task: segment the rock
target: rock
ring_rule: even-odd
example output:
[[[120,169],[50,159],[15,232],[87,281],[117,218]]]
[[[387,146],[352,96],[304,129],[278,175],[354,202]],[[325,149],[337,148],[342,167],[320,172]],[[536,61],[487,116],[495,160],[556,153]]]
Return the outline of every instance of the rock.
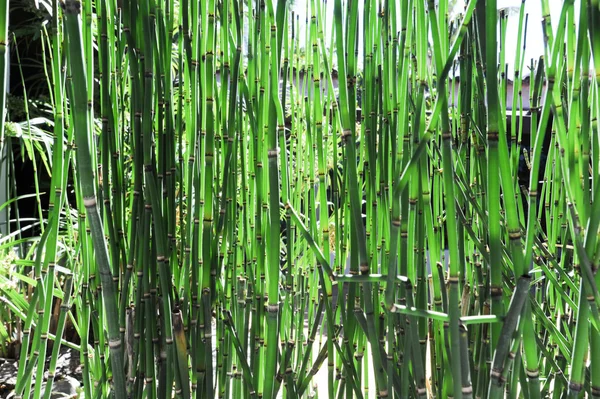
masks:
[[[81,366],[79,360],[79,353],[69,348],[63,347],[60,351],[55,371],[56,378],[53,383],[52,388],[51,399],[77,398],[81,384],[77,377],[81,377]],[[11,398],[14,394],[14,389],[16,384],[18,369],[18,362],[11,359],[4,359],[0,358],[0,398]],[[46,369],[44,375],[44,381],[48,378],[49,357],[46,361]],[[42,393],[45,390],[46,384],[45,381],[42,386]]]
[[[52,399],[58,399],[77,398],[78,394],[78,390],[81,384],[78,380],[72,377],[67,376],[63,376],[59,379],[55,380],[52,385],[52,391],[50,397]],[[42,394],[44,394],[46,389],[47,384],[45,381],[42,385],[41,390]],[[34,392],[32,391],[30,399],[34,399],[33,396]]]
[[[54,382],[53,387],[51,399],[68,398],[75,398],[78,394],[78,390],[81,386],[80,382],[76,378],[65,376],[61,379]]]
[[[0,364],[0,387],[13,388],[16,384],[16,380],[18,369],[18,365],[16,361],[12,361],[6,360]]]
[[[56,366],[56,375],[81,375],[81,366],[79,358],[79,353],[70,348],[65,347],[61,347]]]

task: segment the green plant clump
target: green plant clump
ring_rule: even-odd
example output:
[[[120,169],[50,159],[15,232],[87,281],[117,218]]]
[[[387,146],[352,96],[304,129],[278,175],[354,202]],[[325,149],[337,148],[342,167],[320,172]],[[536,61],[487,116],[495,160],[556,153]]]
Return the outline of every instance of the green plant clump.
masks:
[[[52,144],[35,146],[51,172],[48,207],[40,214],[41,236],[20,239],[17,233],[0,239],[3,260],[0,282],[4,342],[16,328],[20,353],[15,398],[50,398],[61,344],[79,351],[84,398],[306,398],[316,393],[331,398],[567,398],[600,397],[600,241],[600,131],[600,1],[563,1],[559,21],[550,21],[549,0],[541,0],[544,56],[526,65],[524,47],[527,29],[524,0],[519,11],[514,71],[505,69],[508,11],[497,11],[496,1],[472,0],[452,19],[448,0],[357,1],[353,0],[306,0],[306,20],[302,22],[287,0],[104,0],[41,1],[50,17],[43,32],[46,75],[50,89]],[[0,1],[0,142],[17,127],[5,119],[8,58],[8,0]],[[531,132],[524,132],[525,118],[530,120]],[[10,248],[23,248],[18,260]],[[508,95],[516,106],[507,111]],[[29,122],[18,129],[32,132]]]

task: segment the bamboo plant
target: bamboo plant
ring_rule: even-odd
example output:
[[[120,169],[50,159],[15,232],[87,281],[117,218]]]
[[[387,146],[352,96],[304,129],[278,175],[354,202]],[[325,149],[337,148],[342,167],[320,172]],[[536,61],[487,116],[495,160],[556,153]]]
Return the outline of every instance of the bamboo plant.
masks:
[[[0,287],[10,309],[22,319],[23,335],[15,394],[19,397],[50,397],[60,345],[78,349],[83,368],[83,397],[149,398],[252,397],[396,397],[600,397],[598,238],[600,220],[598,144],[600,13],[597,0],[563,2],[558,21],[551,21],[549,1],[541,0],[544,55],[536,60],[525,60],[528,33],[533,29],[522,2],[518,13],[498,12],[496,2],[471,0],[455,15],[449,1],[309,1],[294,5],[287,1],[106,1],[54,0],[45,51],[54,122],[50,205],[42,236],[31,245],[30,262],[19,265],[23,278],[15,291]],[[514,71],[508,82],[506,27],[512,17],[519,21]],[[75,327],[80,343],[60,340],[67,322]],[[0,11],[0,36],[8,26]],[[0,54],[5,51],[6,33],[0,37]],[[507,110],[508,93],[513,95],[513,109]],[[42,391],[45,371],[50,375]]]

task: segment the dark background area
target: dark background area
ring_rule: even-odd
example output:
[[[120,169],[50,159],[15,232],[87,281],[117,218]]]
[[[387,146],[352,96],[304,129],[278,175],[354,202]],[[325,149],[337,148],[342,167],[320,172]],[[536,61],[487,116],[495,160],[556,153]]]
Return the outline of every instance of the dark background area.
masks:
[[[42,37],[39,32],[45,22],[50,22],[50,15],[37,9],[32,0],[13,0],[10,4],[9,16],[10,54],[10,61],[8,105],[8,120],[15,121],[21,121],[26,120],[25,106],[25,98],[42,102],[49,102],[49,87],[45,77]],[[29,158],[23,158],[19,140],[11,139],[12,161],[11,175],[8,180],[9,191],[8,198],[35,193],[34,164]],[[20,219],[39,219],[37,200],[35,197],[21,199],[11,205],[10,219],[16,219],[18,205],[18,215]],[[41,161],[38,158],[36,167],[40,191],[45,194],[40,196],[42,210],[47,210],[49,199],[50,177]],[[37,226],[23,231],[22,237],[36,236],[40,234],[40,228]],[[29,108],[30,118],[38,116],[48,117],[48,114],[41,114],[38,109],[30,104]],[[19,227],[16,222],[12,222],[10,226],[11,232]],[[21,224],[21,228],[30,223],[26,221]],[[47,129],[52,130],[49,125]]]

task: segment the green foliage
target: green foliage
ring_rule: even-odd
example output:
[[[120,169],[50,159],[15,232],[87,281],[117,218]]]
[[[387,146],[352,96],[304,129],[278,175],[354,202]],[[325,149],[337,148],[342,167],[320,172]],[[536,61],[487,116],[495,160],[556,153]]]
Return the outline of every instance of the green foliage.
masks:
[[[15,325],[21,330],[17,396],[50,397],[39,383],[47,370],[52,373],[61,344],[79,349],[85,397],[265,397],[363,397],[563,397],[600,396],[600,296],[598,292],[599,171],[598,82],[592,70],[600,70],[600,14],[597,0],[582,3],[578,15],[571,1],[564,2],[559,22],[551,24],[548,2],[543,0],[546,55],[530,65],[531,79],[523,81],[525,29],[524,2],[517,13],[497,12],[495,2],[473,0],[456,16],[454,1],[366,2],[360,12],[357,2],[334,0],[332,38],[324,35],[326,3],[307,2],[308,22],[293,19],[287,1],[67,1],[43,5],[52,22],[42,33],[50,94],[45,102],[22,100],[26,110],[2,125],[3,137],[20,140],[22,157],[41,162],[50,173],[48,210],[40,211],[41,236],[30,238],[19,259],[0,261],[1,308],[0,349],[5,351]],[[503,71],[506,17],[520,20],[513,85],[509,86]],[[530,96],[531,112],[514,109],[507,125],[504,105],[510,89],[515,97]],[[3,255],[22,243],[19,228],[0,240]],[[75,326],[81,345],[53,338],[63,336],[67,319]],[[529,181],[518,181],[519,169],[525,168]],[[531,132],[523,132],[525,118],[530,120]],[[44,190],[36,180],[36,198]],[[460,85],[449,79],[459,73]],[[525,150],[526,166],[518,164]]]

